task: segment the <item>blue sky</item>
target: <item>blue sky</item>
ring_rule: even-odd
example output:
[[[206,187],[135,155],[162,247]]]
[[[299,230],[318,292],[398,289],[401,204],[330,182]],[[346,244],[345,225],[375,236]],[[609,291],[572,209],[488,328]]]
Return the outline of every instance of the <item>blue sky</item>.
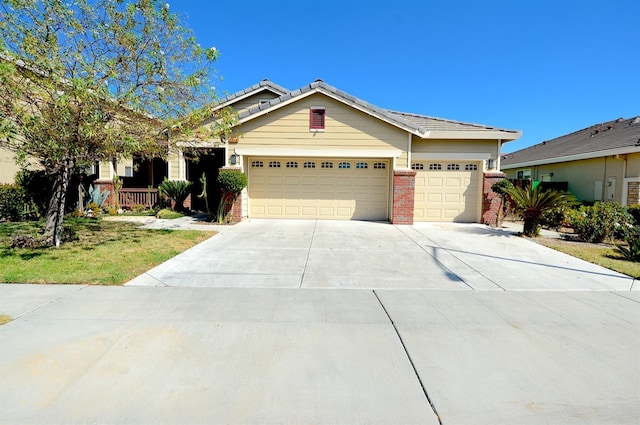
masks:
[[[640,1],[636,0],[459,0],[362,1],[358,0],[276,0],[272,1],[236,0],[168,0],[172,11],[179,13],[204,47],[214,46],[221,51],[216,70],[224,80],[217,85],[220,92],[233,93],[267,78],[291,90],[308,84],[318,78],[379,107],[524,131],[521,139],[505,145],[504,152],[509,152],[569,133],[603,121],[640,115]]]

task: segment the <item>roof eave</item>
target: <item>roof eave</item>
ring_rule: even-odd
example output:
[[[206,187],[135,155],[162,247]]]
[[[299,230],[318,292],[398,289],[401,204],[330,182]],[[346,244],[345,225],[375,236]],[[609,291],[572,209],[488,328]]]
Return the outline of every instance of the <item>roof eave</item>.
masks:
[[[496,140],[498,139],[504,142],[507,142],[519,139],[523,135],[521,131],[500,130],[496,129],[494,130],[464,130],[460,131],[450,130],[441,130],[427,131],[418,135],[422,138],[427,139],[469,139],[492,140]]]
[[[501,169],[511,169],[524,167],[558,163],[597,158],[606,156],[627,154],[634,153],[640,153],[640,147],[636,146],[627,147],[597,151],[574,155],[569,155],[565,156],[520,162],[521,163],[507,164],[501,163]]]

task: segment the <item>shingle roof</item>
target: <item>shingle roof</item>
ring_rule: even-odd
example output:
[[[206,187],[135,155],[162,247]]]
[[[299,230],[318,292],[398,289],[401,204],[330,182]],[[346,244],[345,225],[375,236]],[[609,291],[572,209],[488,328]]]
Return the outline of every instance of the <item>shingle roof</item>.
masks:
[[[284,94],[279,97],[251,108],[239,114],[239,121],[245,121],[270,109],[289,102],[298,97],[315,92],[323,92],[345,103],[417,135],[422,136],[432,131],[481,131],[503,132],[506,139],[512,140],[519,137],[520,131],[500,129],[477,124],[466,123],[421,115],[400,112],[384,109],[351,95],[328,84],[321,80],[316,80],[310,84]]]
[[[484,125],[451,120],[416,114],[388,110],[387,112],[400,118],[413,123],[429,131],[451,131],[490,130],[503,131],[513,133],[517,131],[498,128]]]
[[[258,83],[239,91],[224,98],[219,101],[218,105],[227,105],[233,101],[237,99],[256,92],[263,90],[268,90],[280,96],[290,91],[285,88],[276,84],[267,79],[264,79]]]
[[[538,163],[553,162],[559,162],[565,160],[591,158],[611,154],[611,150],[640,152],[640,116],[628,119],[619,118],[615,120],[597,124],[575,132],[511,153],[503,155],[501,162],[502,168],[515,167],[519,165],[534,165]]]

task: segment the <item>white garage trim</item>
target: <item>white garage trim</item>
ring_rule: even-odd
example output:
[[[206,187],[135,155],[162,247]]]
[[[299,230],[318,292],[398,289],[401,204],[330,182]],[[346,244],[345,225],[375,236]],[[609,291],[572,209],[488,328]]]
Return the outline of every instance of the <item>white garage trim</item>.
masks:
[[[491,153],[466,153],[462,152],[458,153],[415,153],[415,152],[411,156],[412,160],[461,160],[474,161],[487,160],[491,158]]]
[[[389,199],[391,168],[389,159],[318,157],[256,157],[248,157],[248,178],[249,218],[281,218],[387,220],[389,216]]]
[[[401,156],[402,151],[395,149],[370,149],[366,150],[352,149],[336,149],[332,150],[326,149],[283,148],[270,148],[248,147],[238,147],[234,150],[237,154],[245,156],[260,156],[283,157],[321,157],[344,158],[396,158]]]

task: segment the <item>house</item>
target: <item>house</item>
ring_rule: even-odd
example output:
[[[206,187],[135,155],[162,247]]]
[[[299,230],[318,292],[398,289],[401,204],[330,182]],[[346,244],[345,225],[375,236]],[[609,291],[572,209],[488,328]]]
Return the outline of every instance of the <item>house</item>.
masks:
[[[135,159],[118,162],[106,160],[96,164],[96,185],[113,192],[113,178],[119,176],[124,185],[119,194],[120,205],[154,204],[157,194],[156,186],[164,179],[194,181],[193,193],[187,203],[192,209],[204,209],[201,180],[206,177],[210,205],[216,205],[221,193],[214,183],[220,169],[227,168],[247,173],[248,185],[231,209],[235,221],[245,218],[274,218],[382,220],[398,224],[407,224],[418,221],[469,222],[493,223],[499,203],[490,186],[506,176],[500,171],[500,152],[503,144],[521,137],[519,131],[389,110],[378,107],[318,80],[292,92],[266,79],[222,100],[217,108],[230,107],[239,115],[230,138],[179,142],[164,161]],[[205,128],[214,124],[214,118],[202,124]]]
[[[491,184],[505,175],[499,171],[501,144],[520,138],[521,132],[380,108],[318,80],[297,90],[289,91],[266,80],[226,99],[222,104],[240,111],[234,133],[222,147],[212,141],[207,147],[224,151],[224,166],[245,172],[248,177],[248,185],[234,209],[237,218],[284,218],[386,220],[396,223],[411,223],[415,221],[492,222]],[[170,159],[169,178],[186,179],[189,167],[182,152]]]
[[[502,156],[501,167],[510,179],[528,179],[552,182],[567,182],[569,191],[582,201],[613,201],[626,205],[640,204],[640,116],[628,119],[619,119],[594,125],[584,129]]]

